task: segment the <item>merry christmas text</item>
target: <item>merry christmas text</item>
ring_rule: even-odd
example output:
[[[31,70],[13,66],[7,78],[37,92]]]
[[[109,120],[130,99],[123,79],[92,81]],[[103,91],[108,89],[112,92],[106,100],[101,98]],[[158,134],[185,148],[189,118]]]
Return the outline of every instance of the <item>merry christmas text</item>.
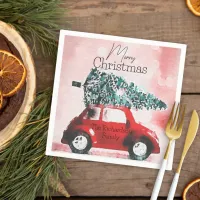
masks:
[[[115,45],[115,43],[113,43],[112,47],[107,57],[106,58],[102,57],[96,57],[93,62],[94,67],[99,68],[101,68],[105,70],[111,70],[124,71],[136,73],[141,73],[146,74],[147,72],[147,67],[143,67],[135,65],[134,63],[136,59],[135,57],[129,56],[127,55],[128,51],[128,46],[127,46],[123,48],[122,47],[121,45]],[[112,62],[109,62],[109,57],[111,57],[115,52],[117,56],[120,57],[120,62],[117,63],[116,61]]]

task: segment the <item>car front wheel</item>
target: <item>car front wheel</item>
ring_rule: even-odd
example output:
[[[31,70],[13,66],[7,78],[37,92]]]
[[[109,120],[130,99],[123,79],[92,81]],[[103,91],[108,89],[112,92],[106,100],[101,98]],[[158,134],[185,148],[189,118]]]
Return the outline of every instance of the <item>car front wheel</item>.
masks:
[[[129,147],[129,150],[128,148],[130,158],[134,160],[143,160],[147,159],[152,152],[152,144],[148,139],[144,138],[140,139],[139,139],[133,142]]]
[[[76,132],[75,132],[72,137],[70,141],[69,140],[69,145],[73,153],[86,154],[87,154],[90,149],[91,149],[92,145],[91,139],[89,135],[87,133],[80,131]]]

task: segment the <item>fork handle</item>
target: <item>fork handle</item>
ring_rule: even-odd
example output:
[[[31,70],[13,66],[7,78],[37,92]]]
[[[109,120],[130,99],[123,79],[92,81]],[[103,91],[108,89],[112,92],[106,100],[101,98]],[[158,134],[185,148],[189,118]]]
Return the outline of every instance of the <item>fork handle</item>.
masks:
[[[152,193],[151,198],[150,200],[157,200],[158,196],[161,186],[164,175],[166,169],[167,163],[167,159],[163,159],[163,161],[160,169],[156,179]]]

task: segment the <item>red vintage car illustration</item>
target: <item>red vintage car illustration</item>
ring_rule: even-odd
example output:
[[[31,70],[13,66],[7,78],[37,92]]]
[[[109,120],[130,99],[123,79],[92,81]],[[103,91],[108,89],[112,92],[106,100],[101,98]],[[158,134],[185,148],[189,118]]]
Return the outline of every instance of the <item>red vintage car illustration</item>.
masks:
[[[64,132],[62,137],[61,142],[69,145],[73,153],[87,154],[92,147],[108,149],[128,151],[130,159],[139,160],[145,160],[152,153],[159,154],[160,150],[158,138],[155,132],[140,124],[136,122],[134,118],[130,109],[123,106],[119,107],[115,106],[95,105],[90,105],[77,117],[72,120]]]

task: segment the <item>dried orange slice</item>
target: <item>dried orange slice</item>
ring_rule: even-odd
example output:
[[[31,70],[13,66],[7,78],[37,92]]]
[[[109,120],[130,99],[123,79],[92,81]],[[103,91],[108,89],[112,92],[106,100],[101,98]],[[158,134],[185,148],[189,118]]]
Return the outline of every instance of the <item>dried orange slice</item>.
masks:
[[[186,0],[187,5],[191,12],[196,15],[199,16],[200,16],[200,0]]]
[[[200,178],[197,179],[188,184],[184,190],[183,195],[183,200],[199,200],[200,198]]]
[[[3,106],[3,95],[1,91],[0,92],[0,111]]]
[[[2,50],[0,50],[0,89],[3,95],[3,97],[9,97],[13,95],[18,91],[20,90],[24,83],[26,79],[26,69],[22,62],[15,56],[12,54],[6,51]]]

